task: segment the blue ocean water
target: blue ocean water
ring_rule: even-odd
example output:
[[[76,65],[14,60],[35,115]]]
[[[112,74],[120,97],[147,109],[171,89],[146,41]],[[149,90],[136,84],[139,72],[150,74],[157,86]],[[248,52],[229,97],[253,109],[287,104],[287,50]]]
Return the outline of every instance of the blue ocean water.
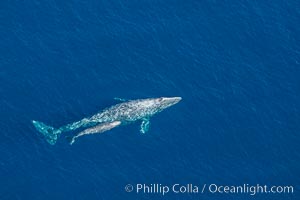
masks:
[[[23,199],[37,200],[44,199],[184,199],[299,199],[300,181],[300,37],[300,1],[206,1],[188,0],[184,1],[128,0],[111,1],[103,0],[77,1],[36,0],[32,1],[0,1],[0,8],[0,168],[0,200]],[[106,107],[117,103],[113,97],[135,99],[162,96],[180,96],[184,99],[178,104],[153,117],[149,133],[142,136],[139,132],[139,123],[123,126],[100,135],[82,137],[72,146],[62,137],[55,146],[49,145],[30,123],[34,119],[58,127],[91,115]],[[175,183],[201,185],[205,184],[234,185],[250,184],[285,185],[294,185],[294,194],[260,194],[253,196],[246,194],[212,194],[208,192],[201,194],[145,194],[127,193],[124,189],[125,185],[138,183],[171,185]]]

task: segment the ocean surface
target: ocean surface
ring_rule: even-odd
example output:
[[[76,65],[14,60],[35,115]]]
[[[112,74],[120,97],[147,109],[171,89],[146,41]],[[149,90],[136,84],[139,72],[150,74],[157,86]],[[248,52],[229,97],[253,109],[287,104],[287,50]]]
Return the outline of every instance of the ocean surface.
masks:
[[[0,196],[0,200],[36,200],[169,199],[300,199],[300,12],[300,1],[268,1],[161,0],[116,0],[61,1],[57,0],[9,1],[0,1]],[[32,125],[31,120],[39,120],[56,128],[92,115],[109,106],[120,103],[113,98],[137,99],[163,96],[181,96],[183,101],[152,117],[150,131],[143,135],[139,133],[140,122],[116,128],[106,133],[79,138],[71,147],[63,135],[54,146],[50,145]],[[294,194],[233,194],[201,192],[203,184],[231,185],[243,185],[294,186]],[[191,184],[199,186],[199,193],[165,194],[126,192],[124,188],[129,183],[135,188],[137,184],[158,184],[170,186],[177,183],[182,185]]]

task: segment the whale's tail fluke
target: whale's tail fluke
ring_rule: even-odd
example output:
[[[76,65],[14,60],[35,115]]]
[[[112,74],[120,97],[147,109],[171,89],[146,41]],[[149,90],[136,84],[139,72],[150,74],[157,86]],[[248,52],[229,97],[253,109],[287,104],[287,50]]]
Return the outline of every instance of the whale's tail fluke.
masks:
[[[43,134],[46,139],[46,140],[49,144],[54,145],[56,142],[58,138],[62,131],[60,129],[56,129],[41,122],[40,122],[33,120],[32,121],[32,122],[35,127],[39,132]]]

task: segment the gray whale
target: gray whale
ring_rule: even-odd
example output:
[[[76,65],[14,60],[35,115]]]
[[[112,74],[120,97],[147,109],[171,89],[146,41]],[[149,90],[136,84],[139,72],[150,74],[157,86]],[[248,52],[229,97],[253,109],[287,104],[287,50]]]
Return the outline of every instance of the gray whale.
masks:
[[[61,134],[64,132],[75,130],[79,128],[87,128],[76,135],[71,139],[70,145],[74,143],[75,139],[81,136],[89,134],[102,133],[116,127],[140,120],[142,121],[140,131],[141,133],[145,133],[149,130],[150,124],[150,117],[160,112],[169,107],[178,103],[182,98],[180,97],[161,97],[159,98],[153,98],[133,100],[128,101],[117,104],[106,109],[90,117],[84,118],[82,120],[68,124],[57,129],[38,121],[32,120],[33,125],[39,132],[43,134],[49,144],[54,145]],[[124,101],[122,98],[118,100]]]

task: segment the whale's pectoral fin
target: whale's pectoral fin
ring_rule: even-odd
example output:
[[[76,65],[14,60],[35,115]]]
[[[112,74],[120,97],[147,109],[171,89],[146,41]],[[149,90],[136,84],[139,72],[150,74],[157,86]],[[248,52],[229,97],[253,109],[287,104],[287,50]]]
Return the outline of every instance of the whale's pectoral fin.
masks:
[[[115,97],[114,100],[124,102],[129,101],[129,100],[122,98]]]
[[[148,118],[144,118],[142,121],[141,125],[140,132],[143,134],[147,132],[148,132],[148,131],[150,127],[150,119]]]

